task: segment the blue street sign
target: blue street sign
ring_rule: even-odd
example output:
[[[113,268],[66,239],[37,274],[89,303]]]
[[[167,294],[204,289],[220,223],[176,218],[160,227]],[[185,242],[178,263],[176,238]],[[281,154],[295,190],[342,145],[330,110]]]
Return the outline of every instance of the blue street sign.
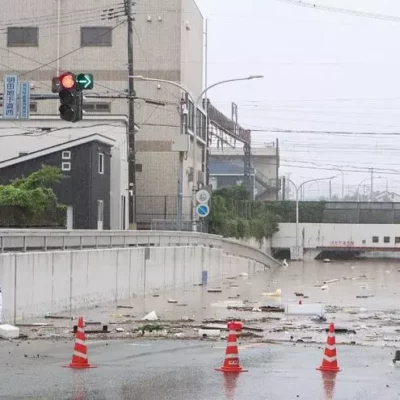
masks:
[[[196,208],[196,212],[198,216],[204,218],[208,216],[210,212],[210,208],[208,204],[199,204]]]
[[[3,101],[3,119],[17,119],[17,108],[18,86],[18,75],[5,75],[4,78]]]
[[[19,119],[29,119],[30,115],[30,82],[21,82],[20,85],[20,102]]]

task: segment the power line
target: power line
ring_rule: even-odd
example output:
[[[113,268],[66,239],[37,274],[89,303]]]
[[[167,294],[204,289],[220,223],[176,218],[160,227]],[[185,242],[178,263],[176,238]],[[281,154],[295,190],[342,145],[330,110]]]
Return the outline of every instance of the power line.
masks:
[[[372,13],[354,10],[322,5],[315,3],[310,3],[300,0],[274,0],[279,2],[292,4],[298,6],[325,11],[351,15],[359,17],[369,18],[394,22],[400,22],[400,17],[375,13]]]

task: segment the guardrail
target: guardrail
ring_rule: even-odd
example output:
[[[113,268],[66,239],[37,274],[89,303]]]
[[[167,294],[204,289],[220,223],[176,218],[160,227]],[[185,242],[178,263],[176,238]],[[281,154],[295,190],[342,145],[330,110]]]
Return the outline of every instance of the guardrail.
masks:
[[[2,229],[0,233],[0,252],[16,252],[62,250],[97,248],[128,247],[175,246],[202,246],[222,249],[225,253],[250,259],[267,266],[276,266],[281,264],[271,256],[255,248],[229,240],[220,236],[193,232],[145,231],[104,231],[82,230],[36,230]]]

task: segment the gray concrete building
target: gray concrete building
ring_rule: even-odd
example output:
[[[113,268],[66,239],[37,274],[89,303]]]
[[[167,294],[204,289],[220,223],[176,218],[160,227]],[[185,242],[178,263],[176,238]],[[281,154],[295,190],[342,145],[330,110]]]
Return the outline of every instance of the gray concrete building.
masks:
[[[270,143],[262,148],[251,148],[251,185],[253,198],[259,200],[278,200],[278,195],[280,190],[279,167],[280,164],[278,140],[276,143]],[[244,153],[243,148],[226,146],[223,148],[212,147],[209,160],[210,178],[210,183],[214,190],[234,185],[239,185],[244,184]]]
[[[127,114],[127,100],[106,97],[126,96],[128,87],[127,52],[127,27],[122,0],[71,0],[67,2],[60,0],[14,0],[0,10],[0,14],[4,23],[3,34],[0,38],[1,61],[0,66],[0,80],[5,73],[17,72],[22,80],[31,81],[32,94],[50,93],[52,77],[66,71],[93,73],[95,82],[93,90],[85,93],[84,116],[106,116]],[[176,218],[179,179],[182,174],[184,217],[190,219],[190,196],[193,178],[192,162],[193,138],[193,104],[188,104],[189,115],[185,132],[181,130],[181,99],[185,97],[184,91],[169,84],[135,80],[135,121],[139,129],[136,136],[137,164],[136,168],[137,186],[137,205],[138,221],[148,228],[150,219]],[[194,0],[147,0],[133,5],[134,19],[134,39],[135,75],[178,82],[197,98],[203,87],[203,18]],[[197,152],[197,167],[200,186],[205,183],[205,155],[206,133],[205,124],[200,124]],[[31,115],[58,115],[58,100],[32,102]],[[126,139],[119,141],[120,148],[126,149]],[[203,111],[199,111],[199,121],[205,119]],[[73,129],[78,129],[83,123],[75,123]],[[30,151],[24,146],[24,151]]]

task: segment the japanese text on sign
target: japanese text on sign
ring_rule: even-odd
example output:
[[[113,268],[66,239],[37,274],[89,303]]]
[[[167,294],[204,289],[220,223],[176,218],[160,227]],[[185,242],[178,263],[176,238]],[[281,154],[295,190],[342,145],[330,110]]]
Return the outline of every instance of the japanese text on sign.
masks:
[[[343,246],[347,247],[354,246],[354,242],[352,241],[331,241],[330,244],[332,246]]]
[[[21,82],[20,85],[20,105],[19,118],[22,119],[29,119],[30,113],[30,83],[28,82]]]
[[[17,119],[17,107],[18,85],[18,75],[5,75],[4,78],[3,102],[3,119]]]

